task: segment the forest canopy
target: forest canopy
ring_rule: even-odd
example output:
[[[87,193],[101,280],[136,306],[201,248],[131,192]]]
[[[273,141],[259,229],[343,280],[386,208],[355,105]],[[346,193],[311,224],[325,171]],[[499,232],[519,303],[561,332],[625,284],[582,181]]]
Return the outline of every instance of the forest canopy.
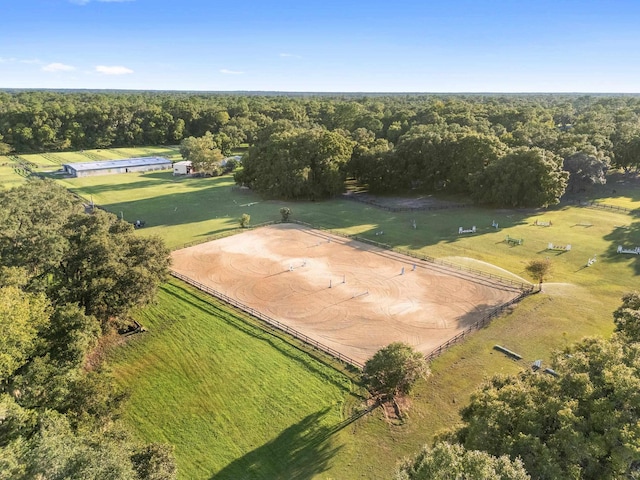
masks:
[[[521,193],[506,191],[502,182],[509,182],[510,175],[498,175],[504,163],[492,166],[504,158],[517,159],[526,148],[560,164],[560,171],[570,171],[569,188],[576,193],[602,181],[609,166],[631,171],[640,167],[640,96],[513,95],[257,95],[130,92],[0,91],[0,154],[150,145],[178,144],[187,139],[208,138],[224,156],[243,144],[251,147],[248,158],[253,170],[237,178],[265,195],[289,198],[317,198],[334,195],[344,189],[343,179],[351,176],[374,192],[405,192],[409,190],[461,194],[482,202],[510,206],[541,206],[554,203],[567,187],[567,180],[553,168],[547,170],[548,178],[533,177],[534,188],[525,194],[535,200],[520,201]],[[311,151],[302,141],[317,137],[329,151]],[[286,178],[287,182],[273,184],[255,176],[265,174],[270,180]],[[545,169],[529,169],[535,175]],[[317,155],[314,164],[308,156]],[[281,151],[291,145],[290,153]],[[540,193],[540,184],[548,189]]]
[[[104,211],[87,212],[75,197],[54,182],[36,179],[14,189],[0,192],[0,369],[0,479],[61,478],[167,480],[175,478],[176,469],[171,448],[158,444],[142,445],[134,441],[118,420],[126,395],[99,364],[90,366],[88,359],[102,338],[120,325],[131,308],[149,302],[168,273],[169,252],[160,239],[135,237],[131,225]]]

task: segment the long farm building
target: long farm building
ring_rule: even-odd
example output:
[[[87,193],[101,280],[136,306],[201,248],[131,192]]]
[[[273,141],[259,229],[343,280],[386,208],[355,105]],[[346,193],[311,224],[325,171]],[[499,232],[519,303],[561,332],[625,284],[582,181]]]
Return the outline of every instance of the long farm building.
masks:
[[[142,157],[140,158],[135,158],[116,160],[76,163],[64,164],[63,168],[66,173],[75,177],[82,177],[98,175],[117,174],[133,172],[141,172],[172,169],[172,160],[162,157]]]

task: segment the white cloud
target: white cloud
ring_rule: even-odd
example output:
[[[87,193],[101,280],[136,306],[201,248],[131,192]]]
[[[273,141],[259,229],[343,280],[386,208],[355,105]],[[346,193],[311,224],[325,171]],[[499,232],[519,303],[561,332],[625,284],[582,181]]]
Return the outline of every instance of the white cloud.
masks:
[[[60,63],[52,63],[42,67],[42,70],[48,72],[52,72],[71,71],[75,70],[75,67],[68,65]]]
[[[301,58],[301,56],[299,55],[287,53],[280,53],[279,56],[285,58]]]
[[[0,63],[12,63],[16,61],[16,59],[14,58],[0,57]]]
[[[237,71],[226,69],[222,69],[221,68],[220,73],[224,74],[233,75],[238,75],[243,74],[245,73],[241,71]]]
[[[135,72],[127,67],[121,66],[108,66],[100,65],[95,67],[95,71],[107,75],[122,75],[131,74]]]
[[[23,59],[18,61],[21,63],[26,64],[37,64],[44,63],[37,59]]]

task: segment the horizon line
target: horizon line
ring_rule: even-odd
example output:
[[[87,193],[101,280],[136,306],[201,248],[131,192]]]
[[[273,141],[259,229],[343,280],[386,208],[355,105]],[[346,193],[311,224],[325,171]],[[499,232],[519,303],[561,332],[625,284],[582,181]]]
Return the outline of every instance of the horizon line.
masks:
[[[640,95],[640,91],[636,92],[577,91],[457,91],[351,91],[273,90],[233,90],[161,89],[115,88],[88,88],[44,87],[0,87],[0,91],[54,91],[129,92],[205,93],[230,94],[276,94],[285,95],[289,94],[319,95],[629,95],[633,96]]]

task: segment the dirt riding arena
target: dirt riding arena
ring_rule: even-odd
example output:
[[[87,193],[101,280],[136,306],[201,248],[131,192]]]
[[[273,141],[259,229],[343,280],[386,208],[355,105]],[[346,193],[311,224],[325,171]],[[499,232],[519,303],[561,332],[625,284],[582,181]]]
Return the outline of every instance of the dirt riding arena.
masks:
[[[397,340],[409,343],[421,352],[428,353],[478,320],[494,308],[518,296],[518,291],[466,275],[450,273],[440,267],[346,238],[292,224],[280,224],[265,227],[173,252],[173,270],[228,296],[278,321],[359,362],[364,362],[382,347]]]

